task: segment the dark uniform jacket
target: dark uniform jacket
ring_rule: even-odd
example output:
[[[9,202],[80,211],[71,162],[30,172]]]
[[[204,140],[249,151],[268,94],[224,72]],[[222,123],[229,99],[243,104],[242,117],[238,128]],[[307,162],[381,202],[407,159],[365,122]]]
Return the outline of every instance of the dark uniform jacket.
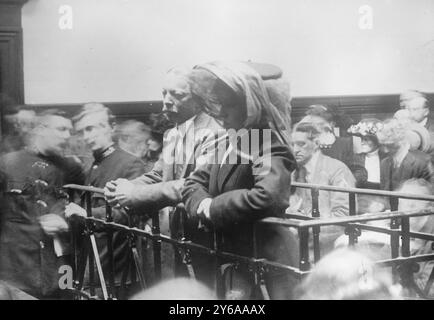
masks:
[[[1,158],[1,169],[6,175],[6,192],[3,198],[0,211],[1,218],[0,241],[0,278],[31,295],[41,298],[46,297],[55,297],[59,287],[58,282],[60,274],[58,268],[67,261],[57,257],[54,250],[53,239],[44,233],[37,219],[44,214],[53,213],[63,216],[66,200],[60,188],[65,184],[70,183],[84,184],[84,175],[80,165],[70,158],[48,157],[32,153],[28,151],[19,151],[7,154]]]
[[[139,158],[117,147],[111,147],[106,150],[97,154],[94,154],[95,160],[86,178],[86,184],[95,187],[103,188],[107,182],[120,178],[133,179],[143,174],[145,169],[144,164]],[[128,258],[130,253],[128,244],[128,240],[125,233],[117,231],[113,233],[114,265],[115,283],[119,284],[121,280],[122,274],[127,267]],[[95,235],[97,240],[97,244],[106,280],[108,279],[107,271],[108,266],[107,249],[107,236],[105,232],[97,232]],[[92,212],[93,216],[105,220],[106,214],[105,203],[103,195],[94,194],[92,202],[93,207]],[[129,217],[125,211],[113,208],[112,213],[114,222],[127,225],[129,224]]]

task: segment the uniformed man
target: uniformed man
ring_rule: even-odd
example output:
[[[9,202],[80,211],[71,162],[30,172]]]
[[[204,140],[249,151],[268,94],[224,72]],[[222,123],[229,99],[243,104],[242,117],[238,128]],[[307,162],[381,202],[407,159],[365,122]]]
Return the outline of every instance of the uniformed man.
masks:
[[[59,289],[59,277],[64,274],[58,269],[68,263],[67,236],[68,225],[64,218],[64,209],[66,202],[65,195],[60,188],[67,183],[75,183],[82,184],[84,180],[84,175],[80,164],[71,158],[64,157],[63,153],[67,144],[72,126],[71,121],[63,116],[61,112],[54,110],[49,110],[37,116],[35,123],[25,149],[8,153],[1,158],[1,170],[5,176],[5,193],[1,207],[0,254],[0,279],[33,296],[42,299],[53,299],[62,298],[64,292]]]
[[[118,178],[131,179],[135,178],[144,173],[144,163],[137,157],[127,152],[115,145],[113,140],[115,126],[114,117],[109,109],[100,103],[87,103],[82,108],[80,112],[73,118],[76,132],[83,138],[85,143],[93,153],[94,161],[86,177],[86,185],[102,188],[107,182]],[[114,277],[116,288],[120,287],[122,276],[128,269],[128,264],[133,265],[134,263],[129,263],[131,252],[126,234],[123,232],[115,231],[113,235],[114,267]],[[107,273],[109,258],[108,260],[107,235],[105,232],[97,232],[95,235],[104,272],[105,279],[110,279]],[[106,214],[104,197],[94,194],[92,202],[92,215],[97,218],[104,219]],[[122,224],[128,224],[129,219],[125,210],[120,210],[113,208],[112,213],[114,222]],[[70,204],[67,208],[67,216],[75,213],[86,217],[86,213],[84,209],[75,204]]]

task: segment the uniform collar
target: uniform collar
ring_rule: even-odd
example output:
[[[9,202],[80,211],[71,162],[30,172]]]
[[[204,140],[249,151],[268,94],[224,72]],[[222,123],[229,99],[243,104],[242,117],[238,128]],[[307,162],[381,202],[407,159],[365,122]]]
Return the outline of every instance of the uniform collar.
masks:
[[[95,162],[99,163],[110,155],[116,150],[113,144],[107,148],[106,149],[93,152],[93,157],[94,155]]]

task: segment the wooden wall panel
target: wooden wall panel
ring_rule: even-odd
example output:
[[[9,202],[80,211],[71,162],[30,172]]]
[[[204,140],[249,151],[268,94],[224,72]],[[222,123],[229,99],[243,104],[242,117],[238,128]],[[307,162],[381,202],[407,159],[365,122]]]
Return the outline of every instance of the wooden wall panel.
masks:
[[[334,105],[352,117],[355,121],[359,121],[361,117],[374,116],[378,117],[382,119],[393,114],[399,107],[399,95],[370,95],[338,96],[296,97],[292,99],[292,116],[293,122],[300,120],[309,105],[316,104]],[[146,118],[148,113],[155,113],[161,111],[162,105],[161,101],[141,101],[136,102],[107,102],[106,105],[111,108],[114,114],[121,119],[135,118],[140,119]],[[31,105],[29,106],[37,109],[54,108],[59,108],[66,111],[70,115],[74,114],[80,108],[81,104],[47,104],[45,105]],[[434,93],[429,93],[428,97],[431,106],[434,108]]]

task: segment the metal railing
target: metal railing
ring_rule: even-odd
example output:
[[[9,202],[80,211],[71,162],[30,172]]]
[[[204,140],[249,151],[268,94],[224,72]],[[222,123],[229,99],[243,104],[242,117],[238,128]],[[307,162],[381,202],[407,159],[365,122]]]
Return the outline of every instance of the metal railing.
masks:
[[[116,299],[113,276],[114,264],[113,258],[112,235],[115,230],[125,231],[130,238],[131,259],[135,262],[137,277],[143,289],[146,285],[134,241],[137,237],[152,240],[154,272],[157,281],[162,278],[161,246],[162,242],[172,245],[180,254],[185,265],[192,271],[191,251],[214,257],[215,285],[219,297],[223,298],[219,268],[222,260],[245,265],[254,276],[255,284],[265,300],[269,298],[265,283],[265,274],[271,270],[283,270],[300,280],[309,273],[311,265],[309,250],[309,232],[312,228],[314,263],[320,259],[320,230],[329,226],[344,226],[351,246],[355,245],[362,229],[390,235],[391,259],[376,261],[380,266],[391,267],[395,276],[400,277],[403,283],[421,297],[428,298],[428,293],[434,279],[433,272],[425,288],[419,288],[415,283],[413,277],[416,262],[434,260],[434,254],[410,256],[410,237],[434,242],[434,235],[420,232],[410,232],[410,218],[434,214],[431,210],[404,212],[397,211],[397,207],[392,207],[392,212],[374,213],[356,215],[356,194],[372,195],[390,197],[395,204],[399,198],[430,201],[434,201],[434,196],[421,196],[388,191],[335,187],[301,183],[293,183],[293,187],[310,189],[312,196],[312,217],[296,214],[287,214],[282,218],[271,217],[260,220],[254,226],[253,239],[254,257],[248,257],[220,250],[221,235],[217,231],[213,231],[213,248],[189,241],[184,234],[179,240],[160,233],[159,214],[152,215],[152,232],[148,232],[132,225],[121,225],[113,222],[111,207],[106,203],[106,220],[92,217],[91,198],[92,193],[102,194],[104,189],[75,185],[63,186],[71,192],[84,192],[84,203],[88,217],[75,217],[84,227],[80,234],[88,238],[84,249],[77,255],[77,229],[73,229],[72,236],[74,261],[73,265],[74,279],[74,286],[71,290],[79,297],[95,298],[95,285],[94,264],[96,267],[103,299]],[[299,266],[292,266],[258,257],[256,250],[256,229],[259,224],[268,224],[284,226],[295,229],[298,233],[299,245]],[[330,218],[320,218],[319,203],[319,190],[349,193],[349,216]],[[103,228],[107,234],[108,264],[108,286],[105,280],[97,247],[95,243],[94,232]],[[83,274],[88,260],[89,266],[89,295],[83,289]],[[390,220],[390,228],[381,227],[363,224],[367,221]],[[122,289],[126,283],[121,283]],[[399,253],[401,247],[401,257]]]

